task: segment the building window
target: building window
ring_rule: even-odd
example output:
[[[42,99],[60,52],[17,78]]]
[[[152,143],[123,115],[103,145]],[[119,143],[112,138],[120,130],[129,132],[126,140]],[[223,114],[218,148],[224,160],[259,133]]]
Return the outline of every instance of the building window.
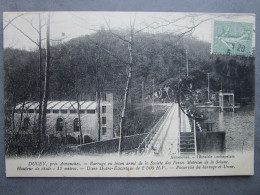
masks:
[[[61,113],[66,114],[67,112],[67,110],[61,110]]]
[[[57,109],[53,110],[53,113],[59,113],[59,110],[55,110]]]
[[[85,112],[85,110],[79,110],[80,115],[81,114],[84,114]]]
[[[102,127],[102,135],[106,135],[106,127]]]
[[[22,127],[24,131],[27,131],[30,125],[30,118],[26,117],[27,118],[24,118],[23,122],[23,126]]]
[[[24,109],[20,110],[22,109],[17,109],[19,110],[15,110],[15,113],[25,113],[28,112]],[[32,110],[33,112],[31,113],[34,113],[34,110]]]
[[[102,106],[102,113],[106,113],[106,106]]]
[[[30,113],[34,113],[34,110],[33,109],[29,109],[28,113],[29,112]]]
[[[102,123],[103,125],[106,124],[106,117],[102,117]]]
[[[48,109],[47,111],[46,109],[46,113],[50,113],[52,112]],[[38,113],[39,113],[39,109],[35,111],[37,112]]]
[[[59,118],[57,119],[56,128],[57,131],[62,131],[63,129],[64,123],[62,118]]]
[[[70,110],[70,113],[76,113],[76,110]]]
[[[95,114],[95,110],[87,110],[87,113],[90,114]]]
[[[102,101],[107,101],[106,93],[102,93],[101,95],[102,99]]]
[[[74,132],[79,132],[80,128],[79,119],[77,118],[75,118],[73,122],[74,126]]]

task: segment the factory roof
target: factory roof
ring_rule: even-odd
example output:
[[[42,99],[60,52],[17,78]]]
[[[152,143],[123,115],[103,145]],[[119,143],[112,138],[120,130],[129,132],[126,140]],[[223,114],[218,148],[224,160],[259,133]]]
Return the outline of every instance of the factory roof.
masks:
[[[78,109],[78,105],[77,101],[48,101],[47,108],[49,110],[76,110]],[[25,110],[29,110],[34,109],[32,110],[37,110],[39,106],[39,103],[37,102],[24,102],[26,103],[21,103],[16,106],[16,110],[20,110],[24,109]],[[79,101],[80,109],[80,110],[84,110],[88,109],[91,110],[96,109],[96,102],[94,101]]]

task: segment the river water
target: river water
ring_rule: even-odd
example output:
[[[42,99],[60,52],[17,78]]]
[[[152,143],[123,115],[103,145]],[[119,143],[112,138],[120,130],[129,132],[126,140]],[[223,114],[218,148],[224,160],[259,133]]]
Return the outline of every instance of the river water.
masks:
[[[253,149],[254,141],[254,106],[250,105],[251,106],[245,106],[238,109],[234,112],[219,112],[218,109],[214,108],[201,109],[201,111],[203,111],[208,114],[206,115],[209,117],[207,121],[213,122],[213,131],[225,131],[226,133],[226,138],[225,142],[226,152],[243,151],[248,151]]]

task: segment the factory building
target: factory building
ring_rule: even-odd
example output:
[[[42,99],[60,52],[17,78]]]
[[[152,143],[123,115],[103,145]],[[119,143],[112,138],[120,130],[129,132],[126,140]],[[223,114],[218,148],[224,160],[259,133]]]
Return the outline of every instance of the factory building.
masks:
[[[98,120],[97,105],[96,101],[79,101],[79,109],[77,101],[48,101],[47,110],[47,124],[46,133],[47,139],[51,139],[53,137],[60,139],[64,139],[68,137],[71,139],[79,140],[80,132],[80,120],[81,122],[81,129],[85,143],[92,141],[97,141],[99,136],[98,129]],[[39,110],[38,109],[39,105],[38,102],[24,102],[26,103],[21,103],[16,106],[16,110],[14,116],[16,129],[20,129],[23,134],[31,134],[32,136],[37,134],[37,123]],[[100,106],[100,115],[101,125],[100,140],[105,140],[113,138],[115,134],[113,126],[113,94],[107,92],[102,94],[102,98]]]

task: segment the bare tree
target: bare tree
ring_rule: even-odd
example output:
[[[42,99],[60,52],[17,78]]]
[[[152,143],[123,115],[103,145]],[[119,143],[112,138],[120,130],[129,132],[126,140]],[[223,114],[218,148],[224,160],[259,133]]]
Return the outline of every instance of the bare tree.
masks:
[[[216,17],[216,16],[209,18],[202,20],[204,19],[194,19],[198,16],[196,15],[186,15],[186,16],[175,19],[168,21],[164,20],[164,24],[158,24],[155,22],[152,23],[147,25],[139,30],[135,30],[135,20],[132,22],[130,22],[130,30],[129,39],[123,37],[116,33],[111,30],[107,20],[106,23],[109,30],[115,37],[128,44],[128,51],[129,55],[128,58],[128,62],[125,63],[127,67],[127,79],[124,91],[123,107],[121,115],[121,118],[119,126],[120,135],[119,140],[119,150],[118,148],[119,156],[122,152],[122,143],[124,136],[124,130],[123,130],[126,119],[127,101],[128,103],[129,94],[129,90],[131,86],[132,77],[133,65],[134,67],[133,60],[134,38],[135,35],[145,30],[154,29],[158,29],[164,26],[167,26],[172,25],[179,29],[180,30],[176,30],[174,34],[178,38],[173,41],[174,42],[168,46],[172,46],[171,47],[180,41],[183,37],[188,36],[192,36],[193,33],[197,27],[203,23]],[[177,22],[181,21],[188,18],[189,18],[191,24],[188,26],[179,26],[178,27]],[[110,51],[105,51],[115,57]],[[117,56],[116,56],[116,58],[121,58]],[[124,62],[122,59],[119,60]]]
[[[83,142],[83,138],[84,140],[82,132],[81,119],[81,106],[80,101],[81,97],[80,96],[80,92],[78,86],[78,80],[79,82],[78,75],[78,68],[76,64],[75,69],[75,90],[77,105],[77,107],[78,121],[80,136],[80,146]]]
[[[41,25],[41,17],[40,13],[38,14],[39,20],[39,31],[38,29],[39,39],[38,51],[39,61],[39,79],[38,83],[39,91],[39,108],[38,125],[38,147],[40,146],[41,140],[42,124],[42,101],[43,97],[42,88],[42,53],[41,40],[42,42],[41,30],[42,26]]]
[[[125,115],[127,107],[128,98],[129,94],[129,90],[131,83],[132,78],[133,60],[132,50],[133,48],[133,44],[134,26],[135,25],[134,22],[131,26],[130,33],[130,38],[128,42],[129,58],[129,64],[127,68],[128,68],[127,82],[126,83],[124,95],[123,106],[120,123],[119,128],[120,134],[119,143],[119,147],[118,151],[120,155],[122,152],[122,143],[124,135],[123,128],[126,120]]]
[[[126,65],[127,73],[127,79],[124,91],[123,106],[120,119],[119,128],[119,143],[118,152],[120,156],[122,152],[122,144],[124,136],[124,132],[123,130],[126,119],[126,114],[127,106],[129,95],[129,91],[131,84],[132,79],[133,63],[133,52],[135,29],[135,18],[134,21],[130,21],[130,30],[129,39],[126,38],[119,35],[120,34],[115,33],[111,30],[109,25],[107,21],[106,22],[108,28],[111,34],[115,36],[115,37],[128,44],[128,51],[129,53],[128,60],[127,62],[123,60],[118,56],[115,56],[112,52],[105,50],[107,53],[118,59]],[[138,31],[136,33],[140,32],[142,31]],[[101,48],[104,50],[104,49],[102,46]]]
[[[46,47],[46,56],[45,73],[44,91],[43,98],[43,108],[42,125],[42,142],[45,142],[46,125],[47,121],[46,119],[47,111],[47,107],[49,96],[49,83],[50,75],[49,77],[50,63],[50,57],[51,59],[50,52],[50,13],[48,13],[47,30]]]
[[[41,130],[42,124],[42,93],[43,95],[42,90],[42,43],[41,45],[42,39],[42,33],[41,35],[42,27],[45,25],[42,25],[41,13],[38,13],[38,28],[37,28],[33,25],[32,21],[28,20],[27,19],[22,17],[25,14],[20,14],[13,18],[13,19],[6,21],[8,23],[4,26],[4,30],[10,25],[14,27],[16,29],[22,34],[26,37],[37,46],[38,50],[38,68],[39,70],[38,75],[38,79],[39,97],[39,106],[38,125],[38,137],[37,148],[38,148],[41,142],[41,134],[42,128]],[[13,21],[20,17],[29,23],[33,29],[37,32],[38,36],[38,42],[34,40],[27,34],[13,23]]]
[[[23,13],[21,14],[19,14],[10,20],[6,20],[7,24],[4,25],[3,30],[4,30],[11,24],[12,24],[13,21],[20,17],[24,15]]]

